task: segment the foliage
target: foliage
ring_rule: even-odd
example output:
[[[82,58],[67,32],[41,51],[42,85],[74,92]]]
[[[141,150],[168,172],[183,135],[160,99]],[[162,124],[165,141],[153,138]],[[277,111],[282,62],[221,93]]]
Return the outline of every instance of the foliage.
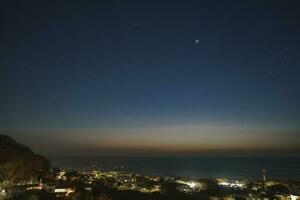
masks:
[[[27,147],[16,142],[8,136],[0,135],[0,181],[5,184],[10,184],[17,183],[22,181],[26,181],[39,178],[45,173],[49,170],[50,163],[47,159],[41,156],[36,154],[31,150]]]

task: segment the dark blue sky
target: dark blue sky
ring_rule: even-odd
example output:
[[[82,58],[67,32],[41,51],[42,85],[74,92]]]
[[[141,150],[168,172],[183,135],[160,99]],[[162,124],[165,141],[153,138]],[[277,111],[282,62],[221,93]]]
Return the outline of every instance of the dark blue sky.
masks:
[[[0,127],[4,133],[11,134],[40,151],[48,151],[31,141],[27,141],[28,135],[33,134],[44,138],[45,142],[55,143],[59,134],[61,141],[79,138],[69,149],[91,146],[95,149],[144,149],[200,150],[205,149],[263,149],[298,148],[300,143],[294,140],[300,136],[300,67],[299,49],[300,43],[300,14],[296,11],[299,6],[296,1],[202,1],[97,1],[74,3],[63,1],[12,1],[1,6],[0,47],[1,80]],[[151,138],[161,137],[162,142],[154,142]],[[251,146],[244,145],[250,140],[255,144]]]

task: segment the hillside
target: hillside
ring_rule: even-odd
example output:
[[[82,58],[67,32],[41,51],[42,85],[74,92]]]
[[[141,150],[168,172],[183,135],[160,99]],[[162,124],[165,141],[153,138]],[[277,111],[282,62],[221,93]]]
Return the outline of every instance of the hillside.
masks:
[[[49,170],[49,165],[50,165],[48,160],[42,156],[34,153],[31,149],[23,145],[18,143],[10,137],[5,135],[0,135],[0,181],[14,182],[39,178],[39,177]]]

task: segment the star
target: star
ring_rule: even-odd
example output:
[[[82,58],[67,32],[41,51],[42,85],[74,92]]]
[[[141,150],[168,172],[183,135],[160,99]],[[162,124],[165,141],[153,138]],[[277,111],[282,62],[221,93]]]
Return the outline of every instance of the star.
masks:
[[[199,44],[200,41],[197,39],[196,38],[194,42],[197,44]]]

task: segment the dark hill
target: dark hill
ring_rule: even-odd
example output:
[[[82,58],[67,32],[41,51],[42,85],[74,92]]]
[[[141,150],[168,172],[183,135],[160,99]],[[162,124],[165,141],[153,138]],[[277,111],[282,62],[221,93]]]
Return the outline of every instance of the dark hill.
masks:
[[[10,137],[5,135],[0,135],[0,181],[16,182],[17,181],[27,180],[39,178],[42,175],[49,170],[49,161],[41,155],[36,154],[29,148],[23,145],[18,143]]]

